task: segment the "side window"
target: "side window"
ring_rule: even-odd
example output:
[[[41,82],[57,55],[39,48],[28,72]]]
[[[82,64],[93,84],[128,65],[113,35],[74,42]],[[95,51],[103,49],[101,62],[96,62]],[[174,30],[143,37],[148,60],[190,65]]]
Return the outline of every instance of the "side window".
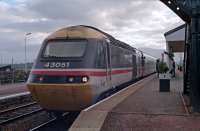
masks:
[[[132,55],[130,51],[128,50],[117,46],[111,45],[111,63],[113,68],[119,68],[128,67],[132,67]]]
[[[96,67],[99,68],[106,68],[106,52],[105,48],[102,43],[98,43],[97,45],[97,49],[96,62]]]
[[[125,49],[124,52],[124,67],[132,67],[132,54],[129,50]]]
[[[120,57],[120,53],[121,53],[116,46],[112,45],[111,46],[111,62],[112,68],[118,68],[121,62],[119,61],[121,60]]]

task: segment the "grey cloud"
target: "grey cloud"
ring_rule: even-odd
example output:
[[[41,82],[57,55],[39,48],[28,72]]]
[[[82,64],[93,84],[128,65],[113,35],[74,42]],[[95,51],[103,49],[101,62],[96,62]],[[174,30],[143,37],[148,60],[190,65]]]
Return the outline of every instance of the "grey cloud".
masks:
[[[24,60],[24,47],[25,49],[24,42],[24,34],[21,32],[10,32],[4,33],[6,32],[0,32],[0,36],[1,40],[0,45],[0,55],[4,62],[9,63],[11,62],[11,59],[12,57],[17,61],[23,62]],[[27,42],[27,53],[31,61],[35,58],[39,45],[30,45],[29,39]]]
[[[52,32],[60,28],[71,25],[83,24],[95,26],[109,33],[118,39],[124,41],[133,45],[133,46],[140,47],[144,46],[147,47],[163,48],[163,44],[165,44],[163,33],[183,23],[179,18],[160,2],[157,0],[88,0],[61,0],[57,1],[53,0],[36,0],[28,1],[28,0],[15,5],[16,6],[8,5],[4,10],[0,10],[4,14],[0,14],[0,30],[2,30],[0,33],[1,42],[0,43],[0,56],[2,51],[4,52],[4,56],[16,56],[18,60],[23,62],[24,42],[24,34],[27,32],[33,32],[33,36],[38,33]],[[30,58],[34,59],[40,46],[41,45],[30,45],[29,50]],[[42,42],[42,38],[40,37],[36,40],[34,39],[30,40],[31,43],[35,43]],[[13,30],[9,32],[3,32],[3,30]]]
[[[51,20],[46,21],[42,21],[38,20],[40,21],[28,22],[17,22],[11,23],[4,25],[4,28],[13,29],[20,31],[27,32],[27,31],[30,32],[50,32],[54,29],[59,26],[63,26],[63,23],[65,22],[59,21],[56,22]],[[67,23],[66,21],[65,23]]]

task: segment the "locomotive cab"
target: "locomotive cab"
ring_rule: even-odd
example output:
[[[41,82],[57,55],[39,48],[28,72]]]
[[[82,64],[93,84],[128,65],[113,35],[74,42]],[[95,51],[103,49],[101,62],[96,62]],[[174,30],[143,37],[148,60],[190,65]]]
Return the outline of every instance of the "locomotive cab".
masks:
[[[73,111],[79,111],[87,107],[96,101],[95,95],[95,91],[91,87],[93,79],[91,76],[95,75],[91,69],[97,68],[95,63],[96,55],[95,51],[98,46],[96,46],[97,40],[75,39],[50,39],[52,40],[45,41],[41,49],[36,62],[32,70],[28,80],[28,87],[34,98],[42,107],[48,110]],[[50,98],[53,94],[54,98]]]

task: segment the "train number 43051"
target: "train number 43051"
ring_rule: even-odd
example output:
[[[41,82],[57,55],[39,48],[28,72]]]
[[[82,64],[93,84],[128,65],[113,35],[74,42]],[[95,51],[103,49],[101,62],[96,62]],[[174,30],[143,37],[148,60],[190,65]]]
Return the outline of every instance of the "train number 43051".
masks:
[[[48,62],[44,64],[44,67],[47,68],[68,68],[69,66],[69,62]]]

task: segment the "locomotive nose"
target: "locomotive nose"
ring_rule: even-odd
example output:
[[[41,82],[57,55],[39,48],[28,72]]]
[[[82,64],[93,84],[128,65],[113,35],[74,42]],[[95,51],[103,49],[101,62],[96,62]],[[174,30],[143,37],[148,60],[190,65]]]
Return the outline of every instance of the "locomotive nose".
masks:
[[[33,99],[37,101],[44,109],[51,110],[70,111],[79,111],[91,105],[92,103],[92,94],[90,86],[88,83],[84,83],[86,84],[29,84],[27,85],[33,97]],[[82,78],[84,79],[85,82],[86,80],[86,78]]]

